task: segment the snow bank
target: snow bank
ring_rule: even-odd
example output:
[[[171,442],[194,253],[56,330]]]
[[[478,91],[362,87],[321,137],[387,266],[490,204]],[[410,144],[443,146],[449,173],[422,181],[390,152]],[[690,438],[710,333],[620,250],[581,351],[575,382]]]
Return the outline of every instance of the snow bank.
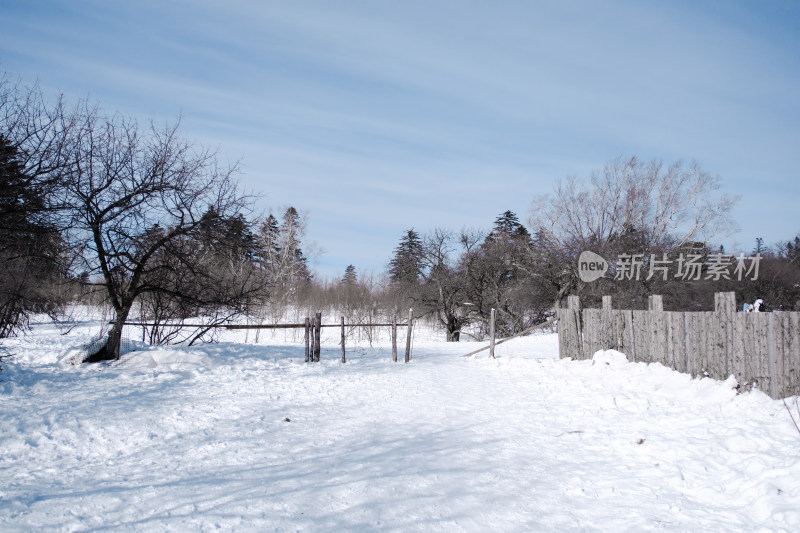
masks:
[[[610,366],[611,365],[617,367],[629,363],[626,355],[615,350],[602,350],[595,353],[592,358],[592,361],[599,364],[603,363]]]
[[[78,340],[43,329],[19,343],[39,352],[12,361],[0,378],[0,527],[2,531],[111,529],[121,531],[642,531],[796,531],[800,529],[800,437],[782,404],[757,391],[737,395],[732,383],[692,378],[656,364],[630,363],[618,352],[600,352],[589,361],[557,360],[557,336],[545,335],[503,343],[497,357],[462,358],[476,343],[415,342],[412,364],[391,363],[388,344],[349,346],[347,365],[339,363],[339,347],[324,343],[321,364],[304,364],[301,343],[247,345],[239,343],[163,348],[143,348],[118,362],[61,369],[54,363],[66,344]]]

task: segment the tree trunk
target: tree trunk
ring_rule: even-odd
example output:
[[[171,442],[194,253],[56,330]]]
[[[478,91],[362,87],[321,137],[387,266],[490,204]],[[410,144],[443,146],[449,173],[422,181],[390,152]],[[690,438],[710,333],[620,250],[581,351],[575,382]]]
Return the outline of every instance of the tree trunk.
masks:
[[[455,316],[451,315],[447,317],[446,332],[447,330],[447,342],[460,342],[460,329],[461,325]]]
[[[120,354],[121,338],[122,332],[125,322],[130,311],[130,306],[126,309],[118,311],[112,326],[109,332],[108,339],[106,345],[97,352],[84,358],[83,363],[91,363],[119,359]]]
[[[445,311],[439,315],[439,320],[445,328],[447,336],[447,342],[459,342],[460,338],[460,331],[462,323],[455,315],[452,311]]]

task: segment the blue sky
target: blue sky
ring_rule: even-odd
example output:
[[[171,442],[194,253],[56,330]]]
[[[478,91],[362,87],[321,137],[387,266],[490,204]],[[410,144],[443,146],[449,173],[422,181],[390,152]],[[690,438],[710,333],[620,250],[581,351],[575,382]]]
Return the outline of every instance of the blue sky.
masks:
[[[488,227],[507,208],[528,219],[533,197],[551,190],[556,180],[571,175],[585,177],[619,155],[700,162],[706,170],[722,177],[723,192],[743,196],[734,213],[740,230],[721,240],[729,250],[751,251],[759,235],[769,244],[790,239],[800,231],[800,3],[788,1],[635,1],[496,1],[265,1],[105,2],[5,0],[0,5],[0,70],[39,83],[48,93],[64,92],[71,100],[89,96],[108,110],[162,122],[181,118],[185,136],[218,148],[224,160],[241,160],[241,183],[261,195],[257,208],[280,212],[291,204],[309,217],[306,241],[321,249],[315,267],[322,276],[341,276],[349,263],[361,271],[382,272],[405,229]]]

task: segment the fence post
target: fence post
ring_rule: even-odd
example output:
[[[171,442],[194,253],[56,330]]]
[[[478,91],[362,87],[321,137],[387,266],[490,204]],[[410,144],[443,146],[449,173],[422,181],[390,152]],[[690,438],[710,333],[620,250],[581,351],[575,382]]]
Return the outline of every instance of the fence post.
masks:
[[[496,310],[492,307],[490,315],[490,343],[489,352],[491,357],[495,359],[495,332]]]
[[[391,332],[392,344],[392,356],[393,362],[397,362],[397,317],[393,316],[392,328]]]
[[[570,320],[569,330],[564,332],[567,339],[571,338],[567,344],[569,356],[574,356],[575,360],[580,360],[584,359],[584,353],[580,305],[580,298],[576,295],[571,295],[567,297],[567,302]]]
[[[321,322],[322,316],[321,312],[317,312],[315,317],[314,340],[314,362],[320,362],[321,344]]]
[[[663,299],[662,295],[650,295],[648,298],[648,311],[654,311],[663,312]]]
[[[691,375],[693,374],[692,369],[693,362],[692,343],[691,341],[692,337],[692,329],[691,325],[692,323],[691,316],[688,312],[684,312],[683,314],[685,338],[684,337],[685,351],[685,360],[686,370],[685,372]]]
[[[410,308],[409,311],[407,329],[406,343],[405,358],[405,363],[410,362],[411,358],[411,340],[413,317],[413,309]]]
[[[618,341],[617,336],[616,325],[613,318],[612,305],[612,298],[609,294],[602,296],[601,327],[600,335],[602,339],[603,349],[613,349],[621,351],[621,342]]]
[[[648,310],[646,322],[648,330],[647,333],[647,346],[648,358],[647,362],[656,362],[667,365],[665,351],[667,347],[667,342],[665,317],[663,307],[663,299],[662,295],[650,295],[648,298]]]
[[[342,356],[341,361],[342,363],[346,363],[345,347],[345,317],[341,315],[341,342]]]
[[[776,359],[774,321],[773,319],[774,313],[770,312],[768,315],[767,328],[767,342],[768,346],[767,351],[768,361],[769,389],[768,393],[771,398],[776,399],[777,384]]]
[[[304,322],[305,332],[305,362],[308,363],[310,354],[310,321],[309,317],[306,317]]]
[[[734,326],[733,322],[736,304],[736,299],[735,292],[726,292],[722,293],[715,293],[714,298],[715,308],[714,312],[719,326],[715,330],[715,348],[713,356],[715,375],[712,373],[712,378],[724,380],[730,375],[733,364],[733,336]]]

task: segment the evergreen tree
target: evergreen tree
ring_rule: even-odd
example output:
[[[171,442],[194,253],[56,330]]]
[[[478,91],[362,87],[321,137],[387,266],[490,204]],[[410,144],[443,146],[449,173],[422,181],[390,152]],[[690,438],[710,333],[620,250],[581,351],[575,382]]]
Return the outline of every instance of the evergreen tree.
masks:
[[[280,234],[279,223],[271,213],[258,230],[258,236],[257,259],[263,269],[269,273],[271,278],[274,278],[273,274],[280,260],[279,259],[281,252]]]
[[[499,238],[512,239],[518,242],[519,244],[530,245],[531,241],[531,236],[527,229],[520,223],[516,214],[509,210],[507,210],[496,218],[492,232],[487,237],[488,242]]]
[[[341,279],[341,283],[347,286],[352,286],[356,284],[357,280],[356,270],[354,266],[351,264],[346,267],[344,277]]]
[[[47,288],[61,276],[62,270],[59,266],[61,250],[61,240],[59,234],[46,219],[47,209],[43,191],[36,188],[36,181],[26,174],[18,158],[17,147],[0,134],[0,264],[3,274],[0,278],[0,338],[13,334],[24,322],[28,313],[47,311],[57,304],[55,295],[47,293]]]
[[[271,215],[262,231],[262,236],[268,257],[272,256],[269,265],[274,284],[282,285],[287,289],[310,282],[312,277],[307,265],[307,260],[303,253],[300,245],[303,234],[303,222],[297,210],[293,207],[289,207],[284,214],[280,226]]]
[[[800,236],[796,236],[793,242],[791,241],[787,242],[786,247],[786,255],[790,262],[795,263],[800,263]]]
[[[250,224],[241,213],[230,217],[221,217],[214,208],[210,207],[204,215],[194,236],[198,245],[198,249],[222,256],[228,257],[232,259],[253,261],[257,255],[255,241]]]
[[[513,211],[507,210],[496,218],[492,231],[485,238],[478,249],[471,253],[464,255],[461,260],[467,273],[465,289],[477,315],[488,324],[491,308],[499,310],[500,314],[496,324],[499,331],[505,334],[513,333],[523,327],[530,289],[526,270],[531,258],[532,238]]]
[[[756,240],[756,246],[753,251],[753,255],[765,255],[766,250],[764,246],[764,239],[761,237],[757,237]]]
[[[418,233],[410,228],[401,239],[399,244],[394,251],[394,256],[389,264],[389,275],[392,283],[408,283],[415,284],[419,281],[421,271],[423,267],[423,258],[424,254],[423,245]]]

